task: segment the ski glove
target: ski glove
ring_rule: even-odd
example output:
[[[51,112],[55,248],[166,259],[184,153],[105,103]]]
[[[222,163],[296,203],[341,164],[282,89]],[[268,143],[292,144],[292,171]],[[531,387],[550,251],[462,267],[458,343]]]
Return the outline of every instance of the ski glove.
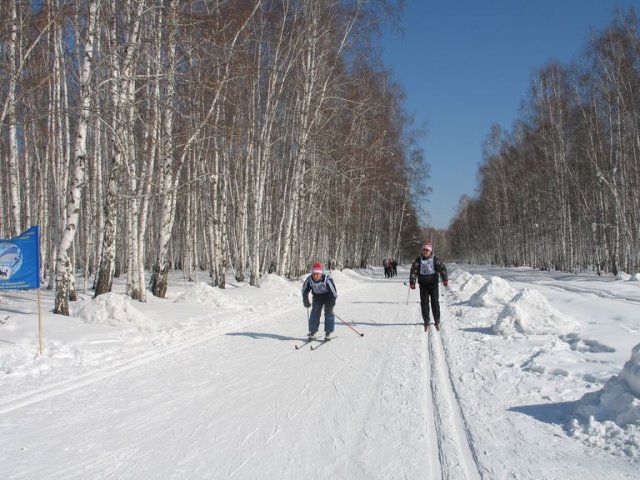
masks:
[[[416,288],[415,283],[414,279],[413,281],[412,279],[410,282],[410,287],[411,289],[415,289]]]
[[[443,285],[446,287],[448,287],[448,280],[443,280]]]
[[[312,306],[311,305],[310,301],[306,298],[304,298],[303,301],[304,307],[308,308]]]

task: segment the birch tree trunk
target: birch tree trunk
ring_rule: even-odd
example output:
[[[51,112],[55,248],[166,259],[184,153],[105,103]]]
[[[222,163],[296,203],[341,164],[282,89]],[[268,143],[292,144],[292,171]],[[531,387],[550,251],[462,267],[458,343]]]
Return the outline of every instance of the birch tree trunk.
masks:
[[[141,226],[139,222],[139,209],[140,203],[139,178],[145,169],[143,165],[138,172],[136,166],[138,162],[135,136],[133,131],[136,120],[134,60],[138,49],[141,23],[146,2],[137,1],[137,9],[133,11],[131,1],[127,0],[124,5],[127,12],[131,12],[129,20],[129,29],[124,36],[126,44],[123,62],[123,93],[125,101],[122,117],[126,119],[126,127],[122,129],[123,138],[126,139],[125,145],[129,179],[130,205],[128,212],[130,231],[129,239],[130,261],[128,272],[127,290],[131,297],[142,302],[146,302],[146,292],[144,282],[144,253],[143,244],[140,240],[141,232]]]
[[[173,213],[175,193],[173,179],[174,171],[173,126],[173,108],[175,93],[176,38],[177,21],[176,14],[176,0],[168,0],[167,7],[168,11],[167,26],[168,31],[167,38],[167,45],[165,54],[167,59],[166,76],[165,106],[162,112],[163,119],[162,124],[162,141],[163,145],[162,152],[162,195],[160,213],[160,226],[158,242],[158,254],[152,277],[152,292],[154,296],[164,298],[167,290],[169,265],[168,256],[171,230],[173,225]]]
[[[17,39],[18,29],[17,0],[10,0],[11,4],[10,11],[10,34],[8,44],[8,52],[10,67],[8,91],[8,103],[7,118],[9,133],[9,149],[7,161],[8,165],[9,191],[10,223],[11,227],[9,232],[13,236],[17,236],[21,231],[21,222],[19,192],[20,176],[19,177],[17,138],[16,113],[17,84],[18,66]]]
[[[154,40],[155,48],[155,64],[157,71],[153,78],[152,86],[149,90],[151,119],[149,121],[149,131],[145,131],[145,135],[149,140],[145,157],[146,170],[143,183],[144,187],[141,191],[141,201],[139,217],[140,229],[138,239],[141,262],[139,266],[139,282],[142,287],[142,292],[146,301],[146,287],[144,266],[145,254],[145,248],[144,244],[147,230],[150,203],[155,167],[159,160],[162,151],[160,135],[163,131],[162,122],[162,115],[160,109],[160,73],[162,53],[162,37],[164,18],[160,8],[154,18],[155,32]],[[151,68],[148,64],[147,70],[148,74]]]
[[[72,261],[69,254],[72,248],[78,224],[82,188],[84,187],[87,149],[87,131],[91,100],[90,91],[90,85],[93,55],[93,44],[100,0],[89,0],[88,9],[88,27],[87,34],[84,44],[83,59],[80,70],[79,81],[79,98],[80,106],[74,150],[75,163],[71,187],[71,193],[67,209],[66,225],[58,249],[56,284],[56,291],[54,313],[69,315],[69,309],[68,302],[69,298]]]
[[[115,0],[111,0],[112,13],[109,34],[112,48],[111,53],[111,90],[112,111],[111,126],[113,133],[113,150],[104,208],[104,220],[101,257],[96,281],[94,298],[100,295],[111,291],[114,270],[118,207],[117,207],[123,162],[123,141],[124,137],[123,124],[120,120],[121,113],[122,83],[120,64],[116,48],[118,44],[116,22],[117,18],[115,14],[117,10]]]

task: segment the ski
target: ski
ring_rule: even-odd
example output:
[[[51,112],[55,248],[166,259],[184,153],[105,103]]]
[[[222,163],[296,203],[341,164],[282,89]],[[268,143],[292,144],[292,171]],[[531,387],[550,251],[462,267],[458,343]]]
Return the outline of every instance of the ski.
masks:
[[[335,337],[329,340],[320,340],[320,343],[317,345],[313,345],[309,348],[312,350],[315,350],[319,348],[323,345],[328,343],[334,340],[335,338]]]
[[[300,350],[301,349],[307,345],[314,341],[319,341],[319,340],[315,338],[311,338],[304,341],[300,344],[296,344],[295,347],[296,350]]]

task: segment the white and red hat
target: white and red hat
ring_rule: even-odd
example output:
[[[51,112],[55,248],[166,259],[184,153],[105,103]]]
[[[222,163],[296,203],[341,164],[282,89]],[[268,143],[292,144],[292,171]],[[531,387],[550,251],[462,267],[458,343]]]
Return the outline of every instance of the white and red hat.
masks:
[[[423,250],[426,250],[433,251],[432,244],[430,243],[425,243],[422,247]]]
[[[321,263],[317,262],[312,265],[312,273],[324,273],[323,266]]]

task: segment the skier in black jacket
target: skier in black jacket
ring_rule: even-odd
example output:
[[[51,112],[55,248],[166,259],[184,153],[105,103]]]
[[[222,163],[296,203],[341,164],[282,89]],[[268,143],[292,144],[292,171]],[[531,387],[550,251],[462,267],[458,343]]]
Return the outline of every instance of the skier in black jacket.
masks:
[[[433,253],[433,249],[431,243],[425,243],[422,247],[422,251],[420,256],[416,258],[410,269],[410,288],[415,289],[416,279],[420,287],[420,292],[421,308],[425,331],[426,331],[430,322],[429,317],[429,300],[430,302],[436,328],[439,330],[440,320],[439,292],[438,285],[438,275],[440,275],[444,286],[448,287],[448,280],[446,266]]]

